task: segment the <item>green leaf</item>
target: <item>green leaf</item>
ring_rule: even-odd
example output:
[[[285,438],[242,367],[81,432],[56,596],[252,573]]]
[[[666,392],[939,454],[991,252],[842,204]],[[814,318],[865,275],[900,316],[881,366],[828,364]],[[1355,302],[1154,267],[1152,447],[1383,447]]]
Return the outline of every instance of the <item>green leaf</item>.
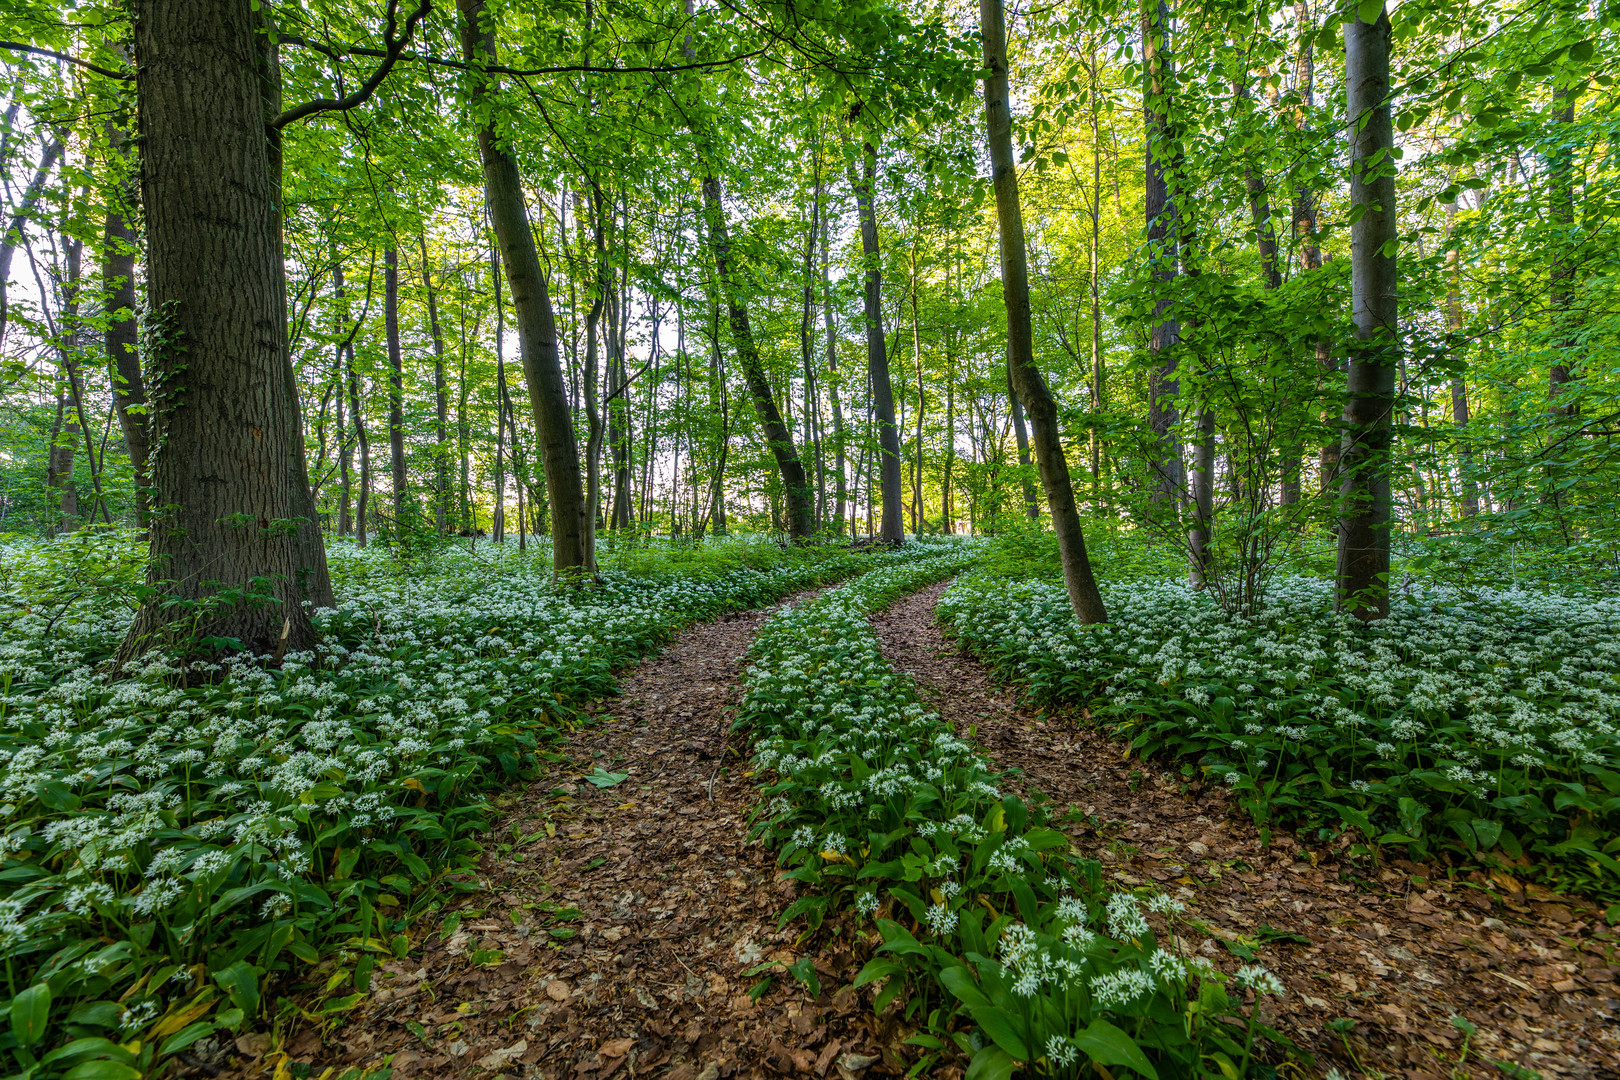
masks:
[[[599,765],[592,773],[584,776],[588,782],[599,788],[613,787],[625,781],[628,777],[628,773],[617,773],[605,771]]]
[[[215,1030],[215,1023],[211,1021],[198,1021],[191,1024],[164,1041],[159,1051],[160,1056],[167,1056],[178,1052],[207,1036]]]
[[[108,1059],[95,1059],[80,1063],[64,1074],[63,1080],[140,1080],[142,1074],[140,1070],[128,1064]]]
[[[239,960],[224,970],[213,973],[214,980],[228,995],[233,1004],[247,1016],[256,1016],[259,1003],[259,969],[245,960]]]
[[[970,1006],[970,1012],[975,1022],[990,1039],[1015,1059],[1027,1060],[1030,1056],[1016,1020],[1006,1011],[992,1003],[982,1006]]]
[[[42,1038],[46,1029],[52,1001],[52,995],[47,983],[37,983],[16,995],[12,1000],[10,1010],[11,1031],[22,1048],[32,1047]]]
[[[1360,21],[1369,25],[1375,24],[1384,8],[1383,0],[1360,0],[1357,6],[1357,17]]]
[[[1079,1049],[1100,1064],[1127,1066],[1151,1080],[1158,1080],[1156,1070],[1135,1041],[1122,1030],[1105,1020],[1094,1020],[1086,1029],[1074,1035],[1074,1040]]]
[[[998,1046],[990,1045],[979,1050],[970,1063],[964,1080],[1010,1080],[1014,1067],[1014,1059]]]

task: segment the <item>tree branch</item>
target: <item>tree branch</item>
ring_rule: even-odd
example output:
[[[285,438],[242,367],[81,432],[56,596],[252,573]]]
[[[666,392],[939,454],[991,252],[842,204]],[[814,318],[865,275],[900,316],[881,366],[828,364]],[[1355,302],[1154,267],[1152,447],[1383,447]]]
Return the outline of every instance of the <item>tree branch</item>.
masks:
[[[354,92],[337,99],[316,99],[283,112],[269,126],[279,129],[289,124],[320,113],[350,110],[362,104],[371,97],[400,58],[416,27],[432,11],[432,0],[423,0],[414,12],[406,19],[402,34],[397,39],[393,35],[397,0],[389,0],[389,25],[385,33],[385,49],[381,53],[382,61],[367,80]]]
[[[62,52],[12,41],[0,41],[0,49],[4,49],[52,58],[112,79],[123,81],[133,81],[136,77],[131,73],[111,70]]]

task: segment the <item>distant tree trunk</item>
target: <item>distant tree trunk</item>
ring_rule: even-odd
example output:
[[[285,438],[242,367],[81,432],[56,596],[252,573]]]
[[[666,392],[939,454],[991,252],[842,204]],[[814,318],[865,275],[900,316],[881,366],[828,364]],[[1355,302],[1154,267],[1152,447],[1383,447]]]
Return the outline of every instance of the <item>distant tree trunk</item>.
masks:
[[[917,379],[917,407],[915,429],[915,466],[913,476],[913,534],[920,535],[928,528],[923,510],[922,492],[924,459],[923,450],[923,433],[926,411],[925,384],[920,352],[920,321],[915,246],[910,252],[910,288],[913,323],[913,343],[914,363]]]
[[[149,531],[152,596],[143,604],[120,651],[119,662],[131,661],[151,646],[173,641],[189,651],[216,653],[223,638],[252,652],[279,654],[312,646],[316,633],[303,602],[330,607],[332,594],[305,465],[298,395],[286,340],[285,281],[280,232],[279,151],[267,136],[260,20],[246,0],[134,0],[134,35],[141,147],[142,203],[147,241],[146,277],[151,338],[153,524]],[[221,590],[242,590],[255,599],[213,604]],[[171,624],[177,620],[191,640],[176,642]]]
[[[1108,616],[1090,567],[1059,430],[1056,402],[1034,362],[1024,233],[1012,145],[1003,0],[980,0],[982,43],[987,76],[984,81],[987,131],[1000,236],[1001,269],[1008,320],[1008,357],[1016,394],[1028,410],[1034,437],[1034,447],[1054,527],[1069,597],[1077,619],[1086,624],[1105,622]]]
[[[445,345],[439,321],[435,287],[429,265],[425,234],[419,237],[421,249],[422,263],[421,269],[426,296],[430,330],[435,356],[435,388],[437,417],[435,459],[435,491],[434,522],[436,531],[442,536],[448,529],[450,490],[448,428],[448,393],[445,364]]]
[[[517,318],[522,359],[551,507],[554,568],[558,571],[580,570],[595,572],[590,532],[581,482],[578,450],[560,363],[554,313],[530,227],[517,163],[486,119],[478,134],[491,218],[500,244]],[[459,0],[464,55],[474,70],[473,105],[489,105],[497,92],[497,80],[478,69],[497,62],[493,26],[480,30],[480,21],[486,21],[485,0]]]
[[[872,188],[875,179],[876,157],[874,147],[869,142],[862,145],[863,171],[858,178],[852,162],[848,164],[848,178],[857,201],[865,269],[864,306],[869,375],[878,430],[879,456],[879,484],[882,506],[880,532],[881,539],[890,543],[901,543],[905,539],[902,509],[900,446],[882,315],[882,272]]]
[[[393,524],[397,533],[403,531],[407,526],[408,474],[404,445],[403,384],[402,355],[399,326],[397,249],[391,245],[384,252],[385,282],[385,335],[389,374],[389,434]]]
[[[143,531],[147,524],[149,503],[147,462],[150,442],[145,412],[147,401],[139,354],[135,273],[138,236],[129,223],[129,214],[134,208],[135,192],[133,184],[125,183],[108,194],[104,220],[102,276],[104,310],[107,318],[104,340],[116,412],[130,457],[136,489],[136,523]],[[130,164],[127,133],[110,121],[106,125],[110,146],[121,167]]]
[[[22,244],[24,229],[63,150],[63,137],[57,133],[46,145],[35,173],[19,201],[3,237],[0,237],[0,342],[2,342],[9,324],[9,305],[8,292],[10,269],[17,247]]]
[[[1177,209],[1169,181],[1168,162],[1174,157],[1169,121],[1172,62],[1169,51],[1170,13],[1166,0],[1144,0],[1142,27],[1145,85],[1144,89],[1145,207],[1147,241],[1152,278],[1160,289],[1167,288],[1177,277],[1176,253]],[[1159,457],[1152,463],[1157,488],[1154,500],[1169,507],[1180,503],[1185,487],[1180,444],[1175,432],[1179,417],[1177,399],[1179,392],[1175,347],[1180,341],[1180,329],[1167,297],[1156,301],[1154,324],[1150,332],[1149,348],[1156,361],[1149,375],[1149,425],[1158,443]]]
[[[1352,8],[1345,23],[1347,115],[1352,129],[1350,203],[1362,212],[1352,227],[1352,305],[1357,338],[1350,362],[1341,460],[1343,472],[1337,563],[1337,604],[1365,621],[1385,618],[1389,609],[1388,575],[1390,563],[1392,414],[1399,343],[1395,246],[1397,221],[1392,124],[1389,96],[1390,21],[1381,4],[1375,22],[1364,22]]]
[[[1314,23],[1309,0],[1296,0],[1295,9],[1300,31],[1295,69],[1296,87],[1301,101],[1296,116],[1296,128],[1303,131],[1308,123],[1310,109],[1314,107]],[[1301,240],[1301,270],[1307,273],[1321,268],[1323,262],[1321,250],[1315,238],[1318,222],[1315,194],[1308,186],[1299,183],[1293,191],[1292,227],[1295,238]],[[1320,449],[1318,468],[1318,487],[1324,495],[1339,481],[1339,442],[1335,439],[1327,439]],[[1339,367],[1329,342],[1319,340],[1315,346],[1316,367],[1325,381],[1338,373]],[[1297,502],[1298,482],[1291,493],[1285,486],[1283,501],[1288,504],[1290,493]],[[1321,418],[1325,425],[1333,418],[1325,412]]]
[[[81,436],[80,426],[67,389],[68,371],[60,367],[57,376],[57,410],[47,461],[46,488],[52,492],[56,519],[49,523],[50,530],[73,531],[81,526],[77,495],[73,482],[76,448]]]
[[[1548,413],[1557,419],[1576,415],[1577,407],[1563,400],[1573,377],[1567,358],[1575,352],[1573,300],[1574,264],[1574,155],[1566,134],[1574,122],[1574,100],[1569,96],[1554,113],[1553,120],[1561,136],[1557,148],[1548,156],[1549,217],[1555,232],[1549,280],[1549,292],[1555,361],[1549,367],[1548,392],[1549,400]]]
[[[1088,99],[1092,136],[1092,200],[1088,208],[1090,220],[1089,251],[1089,281],[1091,364],[1091,406],[1095,418],[1090,427],[1089,440],[1093,511],[1100,513],[1102,509],[1101,477],[1102,465],[1102,415],[1105,398],[1105,362],[1102,346],[1102,307],[1100,297],[1100,231],[1102,143],[1100,125],[1102,89],[1099,78],[1098,48],[1094,39],[1091,46],[1088,70],[1091,85]]]
[[[368,540],[368,514],[372,481],[370,454],[370,442],[361,406],[360,382],[356,367],[354,350],[352,343],[345,349],[345,360],[350,409],[359,450],[359,490],[356,502],[355,527],[356,540],[359,547],[366,548]]]
[[[501,281],[499,251],[492,249],[490,263],[496,318],[496,345],[497,367],[495,440],[496,448],[494,480],[495,485],[491,537],[494,543],[504,543],[505,535],[506,447],[506,428],[505,418],[508,408],[508,389],[504,356],[504,299]]]
[[[840,393],[838,370],[837,339],[830,283],[829,212],[824,212],[821,217],[820,230],[822,301],[829,394],[833,420],[835,509],[833,515],[838,524],[838,532],[841,536],[845,530],[845,519],[847,492],[846,432]]]
[[[346,424],[345,406],[346,402],[344,356],[350,342],[341,341],[334,347],[333,378],[336,389],[336,402],[335,423],[338,441],[339,477],[339,509],[337,530],[338,536],[348,536],[352,528],[351,511],[352,493],[351,489],[352,451]],[[333,262],[334,305],[339,309],[339,318],[346,322],[347,310],[345,280],[342,262]]]
[[[1454,423],[1460,443],[1458,454],[1458,469],[1461,513],[1464,518],[1476,516],[1479,511],[1478,487],[1474,474],[1473,452],[1467,442],[1467,430],[1470,420],[1469,402],[1463,374],[1452,375],[1450,386]],[[1460,293],[1460,251],[1453,240],[1446,253],[1447,281],[1446,321],[1448,330],[1455,336],[1459,362],[1465,357],[1461,333],[1464,324]],[[1446,232],[1449,240],[1452,236],[1456,203],[1446,206]]]

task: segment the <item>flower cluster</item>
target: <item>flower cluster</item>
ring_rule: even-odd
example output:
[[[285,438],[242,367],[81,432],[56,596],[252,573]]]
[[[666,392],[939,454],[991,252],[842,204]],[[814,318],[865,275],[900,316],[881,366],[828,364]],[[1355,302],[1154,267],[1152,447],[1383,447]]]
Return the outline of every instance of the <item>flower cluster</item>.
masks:
[[[1259,821],[1290,813],[1290,824],[1348,825],[1381,842],[1412,845],[1418,854],[1444,842],[1473,854],[1499,846],[1514,856],[1526,849],[1556,864],[1556,872],[1584,888],[1620,890],[1620,601],[1515,590],[1414,589],[1395,596],[1389,618],[1369,625],[1334,611],[1331,583],[1297,576],[1274,581],[1263,613],[1247,617],[1223,613],[1211,597],[1176,584],[1135,581],[1104,589],[1113,622],[1085,628],[1074,621],[1062,587],[1041,581],[962,580],[945,595],[938,610],[959,640],[1043,701],[1085,703],[1120,727],[1143,752],[1185,757],[1232,786]]]
[[[608,566],[592,588],[557,586],[545,550],[454,549],[408,565],[382,550],[335,546],[329,555],[341,604],[314,614],[323,642],[277,666],[233,657],[200,673],[155,653],[131,677],[110,678],[101,664],[128,626],[131,607],[90,591],[85,603],[56,606],[51,595],[15,596],[0,625],[0,945],[18,991],[29,986],[40,963],[53,964],[51,1021],[129,1030],[134,1008],[174,1008],[191,993],[192,973],[246,963],[249,985],[295,956],[314,962],[334,934],[386,954],[408,945],[400,901],[477,852],[471,837],[486,817],[485,790],[522,775],[577,716],[582,702],[612,692],[614,670],[652,650],[687,622],[758,604],[851,572],[867,557],[838,549],[785,551],[767,543],[714,544],[702,560],[638,554],[634,572]],[[9,580],[44,581],[55,564],[77,567],[91,556],[18,542],[0,550]],[[126,553],[108,547],[98,581],[115,579]],[[72,1010],[85,993],[121,1005]]]

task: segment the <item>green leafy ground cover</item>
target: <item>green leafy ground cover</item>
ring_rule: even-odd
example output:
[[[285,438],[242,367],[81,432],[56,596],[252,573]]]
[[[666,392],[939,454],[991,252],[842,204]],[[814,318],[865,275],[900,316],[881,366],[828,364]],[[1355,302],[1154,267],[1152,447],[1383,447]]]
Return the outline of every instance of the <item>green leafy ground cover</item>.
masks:
[[[271,1008],[267,983],[341,951],[325,1010],[352,1008],[367,988],[373,964],[410,949],[410,915],[433,900],[426,886],[474,859],[490,811],[484,793],[524,775],[589,701],[614,690],[614,670],[653,650],[679,627],[845,576],[868,560],[844,549],[793,549],[737,540],[694,549],[639,549],[611,556],[597,588],[563,591],[550,584],[549,552],[457,548],[401,562],[384,551],[335,547],[330,556],[342,604],[318,617],[325,643],[276,669],[240,659],[189,674],[156,657],[131,678],[110,680],[98,671],[128,625],[141,562],[126,540],[80,534],[57,543],[15,542],[0,548],[0,571],[8,587],[0,632],[0,949],[5,959],[0,1051],[13,1075],[103,1080],[130,1078],[219,1029],[235,1029]]]
[[[913,546],[848,584],[772,617],[755,640],[739,724],[755,734],[755,764],[767,776],[755,824],[803,892],[782,918],[805,917],[814,929],[833,908],[850,907],[874,924],[883,942],[856,982],[877,985],[876,1008],[899,1001],[924,1054],[914,1074],[956,1051],[970,1059],[969,1080],[1009,1077],[1019,1062],[1033,1076],[1091,1077],[1098,1062],[1116,1077],[1231,1077],[1250,1074],[1256,1043],[1280,1037],[1256,1021],[1244,998],[1281,990],[1274,976],[1253,966],[1229,980],[1200,957],[1167,950],[1181,905],[1169,896],[1105,891],[1099,863],[1076,856],[1064,834],[1046,825],[1044,811],[1003,792],[979,751],[924,708],[910,682],[887,666],[867,617],[909,592],[966,568],[976,551],[940,544]],[[813,986],[814,970],[792,971]],[[1156,934],[1148,913],[1170,931]]]
[[[1104,588],[1112,623],[1087,629],[1073,621],[1061,586],[1045,580],[982,574],[956,582],[939,603],[940,616],[960,642],[1042,703],[1088,707],[1144,754],[1182,763],[1230,786],[1255,820],[1328,836],[1346,830],[1371,851],[1508,863],[1566,888],[1612,899],[1620,891],[1620,598],[1544,591],[1416,585],[1396,594],[1389,619],[1367,626],[1333,614],[1330,582],[1286,576],[1272,581],[1264,609],[1252,617],[1223,612],[1212,597],[1157,578],[1117,582]]]

